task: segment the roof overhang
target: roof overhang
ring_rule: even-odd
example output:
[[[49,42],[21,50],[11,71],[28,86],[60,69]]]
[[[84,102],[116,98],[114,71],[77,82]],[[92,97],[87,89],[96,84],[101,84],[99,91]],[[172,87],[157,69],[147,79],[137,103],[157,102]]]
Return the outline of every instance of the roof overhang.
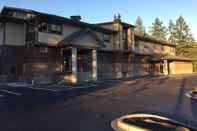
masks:
[[[28,21],[20,18],[6,16],[0,16],[0,22],[12,22],[21,23],[25,23]]]
[[[149,60],[152,61],[161,61],[165,60],[172,61],[179,61],[192,62],[193,60],[193,59],[181,56],[166,55],[165,55],[156,55],[152,56],[153,57]]]
[[[147,42],[152,42],[154,44],[167,45],[167,46],[176,47],[176,45],[174,44],[169,43],[168,41],[160,40],[155,38],[144,36],[136,35],[135,33],[135,40],[139,40]]]

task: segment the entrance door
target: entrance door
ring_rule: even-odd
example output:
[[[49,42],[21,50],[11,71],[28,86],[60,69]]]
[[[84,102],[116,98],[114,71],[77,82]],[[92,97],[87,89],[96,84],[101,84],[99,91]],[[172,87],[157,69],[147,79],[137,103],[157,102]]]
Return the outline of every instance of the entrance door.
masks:
[[[68,50],[64,50],[64,54],[63,52],[64,56],[64,71],[65,73],[73,71],[72,70],[72,62],[71,55],[71,51],[69,48]]]

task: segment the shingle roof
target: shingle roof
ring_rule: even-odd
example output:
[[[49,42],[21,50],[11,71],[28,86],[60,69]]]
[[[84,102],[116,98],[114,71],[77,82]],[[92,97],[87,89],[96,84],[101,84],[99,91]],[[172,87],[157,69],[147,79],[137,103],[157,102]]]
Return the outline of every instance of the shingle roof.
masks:
[[[144,41],[151,42],[154,44],[159,44],[171,46],[175,47],[177,45],[173,44],[172,44],[167,41],[158,39],[148,36],[144,36],[136,35],[135,33],[135,38],[136,40],[140,40]]]
[[[124,22],[120,21],[120,23],[124,26],[131,27],[135,28],[135,26],[131,24]],[[114,22],[115,21],[111,21],[107,22],[98,23],[95,25],[104,25],[113,24]]]
[[[0,14],[0,22],[12,21],[15,22],[19,23],[23,23],[27,22],[27,20],[14,17],[1,16]]]
[[[16,11],[20,11],[28,13],[36,14],[38,16],[32,19],[37,19],[37,18],[47,21],[52,22],[63,23],[61,24],[65,23],[74,25],[80,27],[84,28],[88,28],[98,31],[106,33],[115,33],[117,32],[109,29],[107,29],[103,28],[95,24],[85,23],[87,22],[78,21],[70,19],[69,19],[65,17],[49,14],[36,11],[27,9],[20,8],[10,7],[6,7],[6,5],[3,9],[2,8],[1,15],[5,15],[7,11],[13,10]]]

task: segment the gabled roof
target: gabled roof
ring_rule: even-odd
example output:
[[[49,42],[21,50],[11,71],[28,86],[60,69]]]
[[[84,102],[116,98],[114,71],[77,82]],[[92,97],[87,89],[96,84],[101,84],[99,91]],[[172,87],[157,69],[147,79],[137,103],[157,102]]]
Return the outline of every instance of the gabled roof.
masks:
[[[36,15],[37,16],[31,19],[41,19],[46,21],[60,23],[64,24],[65,23],[69,24],[83,28],[89,28],[93,30],[100,31],[98,32],[111,33],[115,33],[117,32],[109,29],[107,29],[103,28],[95,24],[92,24],[80,21],[73,20],[65,17],[49,14],[36,11],[27,9],[20,8],[10,7],[5,6],[2,10],[1,13],[1,15],[6,15],[6,12],[9,11],[19,11],[27,13],[31,13]]]
[[[173,44],[172,44],[167,41],[158,39],[148,36],[144,36],[136,35],[135,33],[135,40],[140,40],[148,42],[152,42],[153,44],[157,44],[166,45],[174,47],[177,45]]]
[[[4,6],[1,12],[1,15],[5,15],[8,11],[19,11],[29,13],[34,13],[32,14],[39,13],[39,12],[33,10],[21,8],[12,7],[6,6]]]
[[[72,46],[77,47],[92,48],[100,48],[105,46],[102,41],[103,40],[100,40],[96,34],[92,31],[88,29],[84,30],[83,30],[76,32],[75,32],[70,35],[66,37],[58,43],[58,47],[63,48],[61,47]],[[98,42],[96,43],[86,43],[86,45],[81,45],[83,44],[76,43],[79,39],[87,35],[89,35],[96,41]]]

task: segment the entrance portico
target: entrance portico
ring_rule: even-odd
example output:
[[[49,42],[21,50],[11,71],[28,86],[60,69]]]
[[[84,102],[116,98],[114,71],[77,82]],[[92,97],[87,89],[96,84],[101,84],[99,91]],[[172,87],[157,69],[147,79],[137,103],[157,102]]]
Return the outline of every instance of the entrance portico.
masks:
[[[73,48],[65,49],[63,53],[64,57],[64,62],[63,62],[64,67],[65,79],[66,79],[70,82],[73,83],[87,81],[96,81],[97,79],[97,50],[95,49],[84,49],[72,47]]]
[[[97,79],[97,49],[101,47],[102,47],[102,43],[97,37],[94,33],[88,30],[85,30],[77,32],[73,34],[72,34],[64,39],[59,43],[59,46],[63,49],[64,65],[63,63],[64,67],[65,79],[72,83],[82,82],[89,81],[96,81]],[[84,37],[79,37],[82,36]],[[73,40],[72,38],[73,36]]]

